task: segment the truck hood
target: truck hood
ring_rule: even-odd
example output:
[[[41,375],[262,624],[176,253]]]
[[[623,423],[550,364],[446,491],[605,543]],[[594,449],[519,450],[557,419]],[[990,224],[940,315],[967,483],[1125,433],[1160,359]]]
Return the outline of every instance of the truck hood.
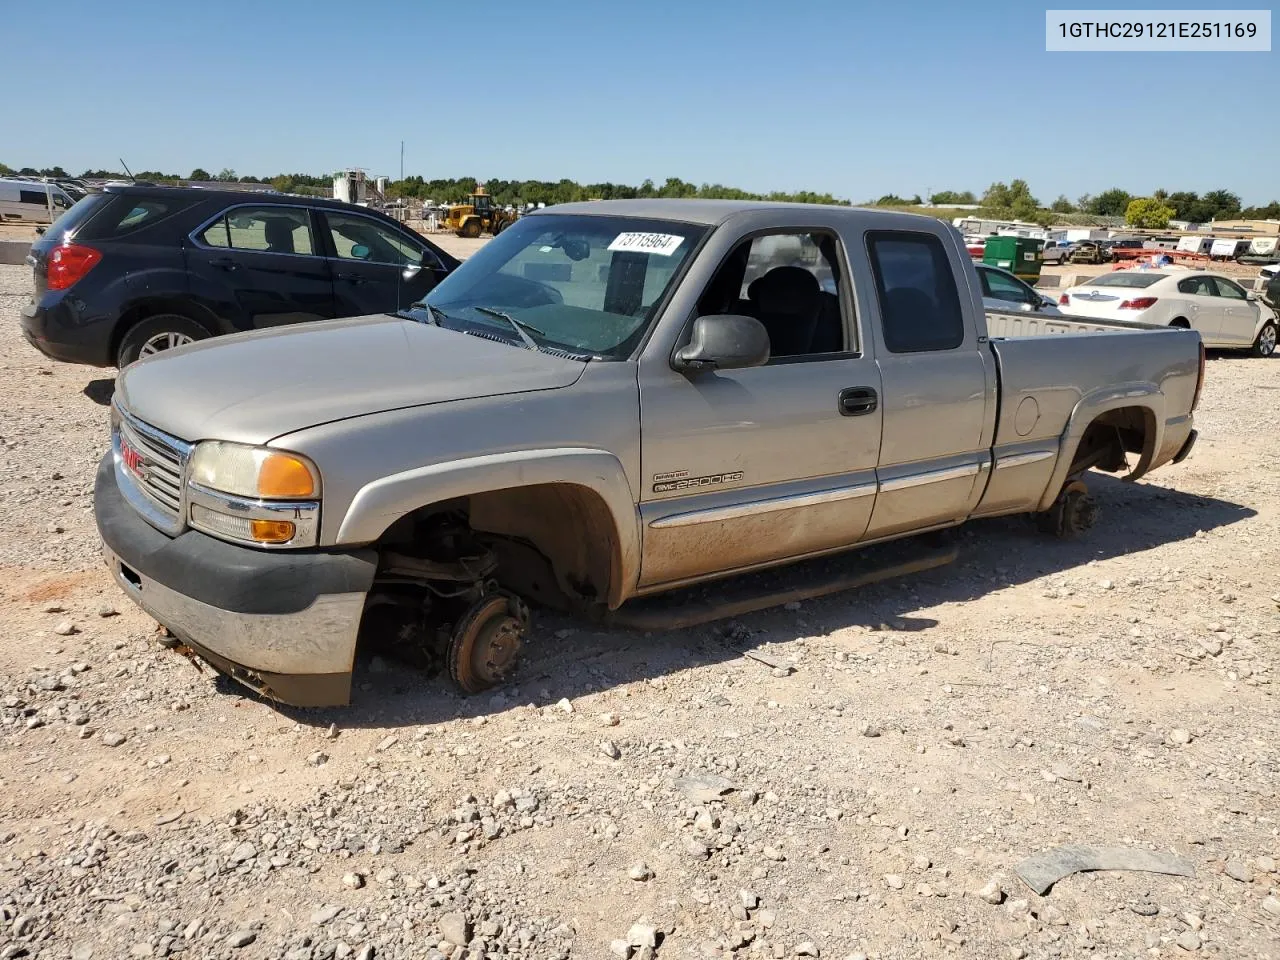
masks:
[[[333,421],[413,406],[565,387],[579,379],[587,364],[396,317],[381,314],[215,338],[140,361],[121,371],[116,388],[117,398],[131,414],[177,437],[191,441],[214,439],[260,444],[287,433]]]

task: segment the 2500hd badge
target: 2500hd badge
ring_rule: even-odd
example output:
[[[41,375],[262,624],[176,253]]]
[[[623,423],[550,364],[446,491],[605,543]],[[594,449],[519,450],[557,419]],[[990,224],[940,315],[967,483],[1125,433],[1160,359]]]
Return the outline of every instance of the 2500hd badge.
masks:
[[[686,477],[680,478],[680,472],[655,475],[652,490],[656,493],[671,492],[690,488],[710,486],[736,482],[742,479],[745,474],[741,471],[735,471],[712,475],[692,478]]]

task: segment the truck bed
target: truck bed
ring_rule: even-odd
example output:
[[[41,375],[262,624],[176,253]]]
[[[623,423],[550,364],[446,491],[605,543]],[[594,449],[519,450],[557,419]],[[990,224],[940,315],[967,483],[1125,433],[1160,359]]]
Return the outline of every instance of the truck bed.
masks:
[[[987,318],[993,325],[990,346],[997,360],[1000,398],[996,435],[997,457],[1033,451],[1058,444],[1077,416],[1083,425],[1093,418],[1089,410],[1127,406],[1149,408],[1156,447],[1153,464],[1158,466],[1176,453],[1190,427],[1190,416],[1199,376],[1199,333],[1189,329],[1093,319],[998,314]],[[1043,336],[1066,334],[1053,344],[1045,343]],[[1127,334],[1132,336],[1109,337],[1105,334]]]
[[[986,311],[987,334],[992,338],[1011,338],[1084,333],[1116,333],[1158,330],[1166,328],[1149,324],[1066,315],[1057,315],[1012,311]]]

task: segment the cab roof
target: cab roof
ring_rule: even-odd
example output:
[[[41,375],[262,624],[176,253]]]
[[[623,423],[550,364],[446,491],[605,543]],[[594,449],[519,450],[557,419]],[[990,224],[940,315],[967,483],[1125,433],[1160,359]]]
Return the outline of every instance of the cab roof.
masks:
[[[928,215],[841,205],[763,201],[663,198],[649,198],[574,202],[545,207],[527,215],[534,216],[554,214],[633,217],[676,221],[710,226],[722,224],[735,215],[768,211],[820,211],[871,219],[875,225],[888,229],[895,226],[908,227],[922,219],[941,222]]]

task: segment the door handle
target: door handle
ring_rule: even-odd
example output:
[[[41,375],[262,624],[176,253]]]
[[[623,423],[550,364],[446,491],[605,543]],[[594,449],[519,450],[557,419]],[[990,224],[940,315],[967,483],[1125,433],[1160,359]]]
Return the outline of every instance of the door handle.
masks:
[[[877,393],[873,388],[865,387],[853,387],[844,389],[840,392],[838,405],[839,411],[843,416],[860,416],[869,414],[875,411],[878,405],[878,398]]]
[[[227,270],[233,270],[238,269],[240,265],[238,261],[232,258],[226,257],[212,258],[209,262],[214,267]]]
[[[339,273],[335,275],[337,279],[348,281],[355,284],[362,284],[368,281],[366,278],[358,274],[346,273]]]

